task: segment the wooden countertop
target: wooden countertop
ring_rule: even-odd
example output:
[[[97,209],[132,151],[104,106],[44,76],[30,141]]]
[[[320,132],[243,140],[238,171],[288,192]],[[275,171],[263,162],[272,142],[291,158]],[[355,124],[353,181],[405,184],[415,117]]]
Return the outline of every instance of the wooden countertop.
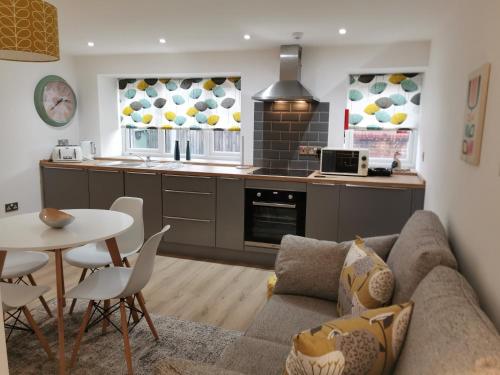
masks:
[[[156,173],[170,175],[189,175],[212,176],[280,181],[325,184],[352,185],[378,187],[399,188],[425,188],[425,182],[419,175],[394,175],[390,177],[367,177],[345,176],[321,176],[317,170],[307,177],[283,176],[275,176],[253,175],[252,172],[259,168],[252,167],[248,169],[239,169],[234,165],[212,164],[190,163],[183,163],[181,167],[173,169],[167,168],[173,162],[152,162],[161,166],[151,168],[124,166],[115,165],[111,166],[102,165],[102,162],[122,160],[124,159],[99,159],[97,160],[74,163],[54,162],[46,160],[40,160],[40,166],[45,167],[77,169],[108,170],[119,170],[132,171],[146,173]],[[136,160],[126,160],[130,162],[140,162]]]

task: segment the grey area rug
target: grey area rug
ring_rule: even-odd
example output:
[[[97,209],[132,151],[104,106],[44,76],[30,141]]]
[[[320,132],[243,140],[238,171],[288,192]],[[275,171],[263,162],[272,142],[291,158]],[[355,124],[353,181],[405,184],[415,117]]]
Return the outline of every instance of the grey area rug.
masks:
[[[172,317],[151,315],[160,337],[159,341],[155,340],[144,318],[134,329],[129,337],[132,350],[134,374],[152,374],[158,361],[170,357],[185,359],[211,364],[217,361],[225,347],[237,339],[242,333],[194,322],[180,320]],[[127,374],[127,369],[124,357],[122,335],[110,326],[104,336],[101,332],[101,323],[88,331],[82,340],[77,363],[71,374]],[[55,374],[57,370],[57,359],[49,360],[35,336],[29,332],[17,331],[12,334],[7,344],[10,375],[21,374],[25,375],[36,374]],[[86,307],[86,303],[78,303],[73,315],[67,314],[68,308],[65,309],[65,322],[66,356],[68,366],[74,341]],[[34,316],[48,340],[54,354],[57,354],[57,321],[47,316],[42,307],[33,311]],[[113,315],[113,320],[119,327],[119,311]],[[50,307],[55,314],[53,300]]]

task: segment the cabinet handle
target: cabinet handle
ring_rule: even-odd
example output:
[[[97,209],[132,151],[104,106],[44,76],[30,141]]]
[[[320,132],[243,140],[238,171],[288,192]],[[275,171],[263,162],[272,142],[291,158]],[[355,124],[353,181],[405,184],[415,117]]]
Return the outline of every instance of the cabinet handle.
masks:
[[[78,167],[74,168],[64,167],[53,167],[43,166],[43,168],[49,169],[66,170],[72,170],[72,171],[76,170],[81,171],[85,171],[85,168]]]
[[[187,194],[204,195],[211,195],[214,193],[208,192],[202,192],[184,191],[174,190],[164,189],[164,192],[175,193]]]
[[[186,221],[198,222],[209,223],[212,221],[210,220],[202,219],[186,218],[180,217],[164,216],[165,219],[177,220]]]
[[[156,175],[156,173],[139,172],[132,172],[128,171],[130,172],[126,172],[127,174],[140,175]]]
[[[208,179],[212,179],[212,177],[204,176],[200,176],[184,175],[166,174],[164,174],[168,177],[169,176],[174,177],[191,178]]]
[[[312,185],[319,186],[337,186],[340,184],[324,183],[312,183]]]
[[[89,169],[89,171],[94,172],[112,173],[121,173],[121,171],[115,170],[106,170],[102,169],[104,170],[96,169]]]
[[[359,189],[366,188],[376,189],[395,190],[402,190],[400,191],[409,190],[405,188],[393,187],[388,187],[363,185],[349,184],[344,185],[347,187],[354,188],[361,188]]]

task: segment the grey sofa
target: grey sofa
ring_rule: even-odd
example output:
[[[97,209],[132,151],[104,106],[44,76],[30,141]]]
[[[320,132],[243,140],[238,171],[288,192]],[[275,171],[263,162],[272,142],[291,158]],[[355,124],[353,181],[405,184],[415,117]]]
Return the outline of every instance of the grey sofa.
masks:
[[[368,244],[386,261],[393,271],[396,282],[393,304],[413,300],[415,305],[405,344],[393,373],[406,375],[449,374],[500,374],[500,335],[480,307],[475,293],[460,273],[456,271],[457,263],[450,249],[444,229],[436,215],[428,211],[418,211],[409,220],[398,237],[383,237],[367,239]],[[285,361],[291,347],[291,337],[300,331],[311,328],[338,317],[334,301],[289,294],[274,294],[259,314],[245,334],[227,348],[216,365],[201,365],[178,360],[170,360],[159,365],[157,373],[166,374],[203,375],[209,374],[234,375],[238,374],[261,375],[278,375],[283,373]],[[284,243],[294,240],[289,238]]]

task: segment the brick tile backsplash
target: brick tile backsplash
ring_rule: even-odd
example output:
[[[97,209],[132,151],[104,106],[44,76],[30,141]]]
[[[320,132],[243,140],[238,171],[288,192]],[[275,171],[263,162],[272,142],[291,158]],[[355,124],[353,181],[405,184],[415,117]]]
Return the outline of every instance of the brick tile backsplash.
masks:
[[[313,156],[299,156],[299,145],[323,147],[327,147],[329,120],[329,103],[306,103],[299,102],[295,103],[281,102],[270,103],[254,102],[254,115],[254,165],[258,167],[294,169],[319,169],[319,161]]]

